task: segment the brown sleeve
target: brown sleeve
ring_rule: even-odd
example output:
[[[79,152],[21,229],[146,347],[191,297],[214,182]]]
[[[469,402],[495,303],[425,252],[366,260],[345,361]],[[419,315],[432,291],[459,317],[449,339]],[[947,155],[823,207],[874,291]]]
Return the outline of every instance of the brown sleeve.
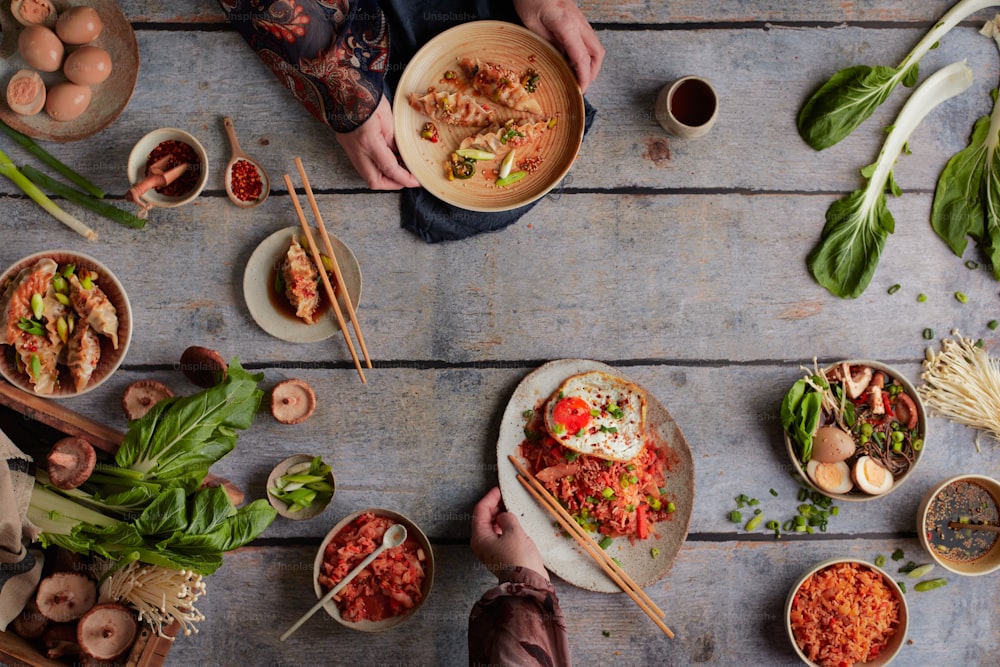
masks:
[[[499,573],[500,580],[497,586],[484,594],[471,611],[469,622],[469,665],[490,664],[536,666],[570,666],[570,657],[565,623],[554,588],[544,577],[529,569],[518,567]]]

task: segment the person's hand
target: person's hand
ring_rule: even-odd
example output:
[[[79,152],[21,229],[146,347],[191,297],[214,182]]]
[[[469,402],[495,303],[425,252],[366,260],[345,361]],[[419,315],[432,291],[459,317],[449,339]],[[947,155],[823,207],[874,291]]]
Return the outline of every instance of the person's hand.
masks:
[[[509,567],[520,566],[533,570],[548,580],[548,575],[537,547],[521,526],[516,516],[503,508],[499,487],[493,487],[476,505],[473,511],[470,544],[474,554],[489,570],[495,573]]]
[[[418,187],[419,183],[415,177],[400,164],[396,151],[392,111],[388,100],[384,95],[375,111],[361,126],[348,133],[337,133],[337,140],[347,154],[355,169],[373,190],[396,190],[408,187]]]
[[[604,57],[605,51],[592,27],[574,2],[567,0],[515,0],[514,4],[516,12],[526,27],[563,50],[576,74],[581,90],[585,92],[591,82],[596,79]]]

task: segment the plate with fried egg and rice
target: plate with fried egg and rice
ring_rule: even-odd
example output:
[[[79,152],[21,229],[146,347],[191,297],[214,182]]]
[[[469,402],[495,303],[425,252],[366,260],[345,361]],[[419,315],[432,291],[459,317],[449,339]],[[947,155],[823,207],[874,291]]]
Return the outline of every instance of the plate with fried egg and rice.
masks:
[[[517,481],[517,470],[507,458],[512,455],[523,462],[641,587],[657,582],[668,573],[687,535],[694,501],[694,466],[690,448],[678,425],[658,399],[619,370],[596,360],[562,359],[546,363],[525,376],[511,396],[501,422],[497,450],[500,488],[506,508],[516,515],[541,552],[546,568],[567,582],[588,590],[612,593],[621,590],[575,541],[555,526],[552,517]]]

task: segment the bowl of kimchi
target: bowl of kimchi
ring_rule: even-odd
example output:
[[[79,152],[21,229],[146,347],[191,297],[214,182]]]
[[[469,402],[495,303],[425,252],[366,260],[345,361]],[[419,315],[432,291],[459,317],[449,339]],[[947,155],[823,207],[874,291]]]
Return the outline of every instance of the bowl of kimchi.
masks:
[[[324,606],[325,611],[339,623],[351,629],[366,632],[382,632],[407,621],[424,603],[431,590],[434,572],[434,557],[429,541],[424,533],[406,516],[387,509],[369,508],[349,515],[336,524],[322,541],[314,562],[313,582],[317,599],[321,598],[380,545],[385,531],[394,524],[403,524],[407,530],[407,538],[401,546],[385,550]]]
[[[786,600],[784,615],[787,634],[797,655],[805,664],[815,667],[858,664],[868,667],[881,667],[891,662],[904,645],[908,626],[908,608],[903,592],[891,576],[880,568],[862,560],[847,558],[834,558],[815,565],[802,575],[792,587]]]
[[[60,249],[34,253],[12,264],[0,276],[0,374],[9,382],[23,391],[50,398],[68,398],[89,392],[107,380],[120,366],[130,345],[132,334],[131,307],[123,286],[109,268],[93,257],[78,252]]]

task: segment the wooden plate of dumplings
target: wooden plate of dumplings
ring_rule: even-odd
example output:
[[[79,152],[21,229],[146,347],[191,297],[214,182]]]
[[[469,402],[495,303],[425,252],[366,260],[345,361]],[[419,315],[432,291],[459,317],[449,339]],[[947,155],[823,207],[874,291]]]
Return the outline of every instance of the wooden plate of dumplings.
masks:
[[[109,268],[91,256],[68,250],[52,250],[32,254],[11,265],[0,276],[0,373],[8,382],[27,392],[50,398],[63,399],[85,394],[106,381],[121,365],[131,342],[133,321],[129,300],[122,285]]]

